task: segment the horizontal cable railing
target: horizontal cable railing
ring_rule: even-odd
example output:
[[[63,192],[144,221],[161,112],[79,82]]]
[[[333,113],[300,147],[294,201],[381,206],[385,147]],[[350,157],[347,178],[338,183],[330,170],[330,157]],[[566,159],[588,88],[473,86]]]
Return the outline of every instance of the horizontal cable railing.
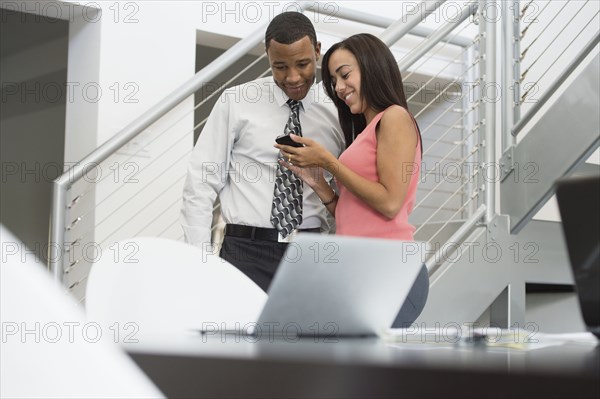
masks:
[[[90,165],[97,165],[114,154],[131,140],[137,137],[149,127],[154,128],[161,117],[178,111],[177,106],[183,102],[217,75],[225,65],[229,65],[238,60],[261,42],[266,27],[262,26],[245,39],[239,42],[206,67],[186,83],[130,124],[124,129],[60,177],[54,182],[49,245],[49,266],[56,280],[63,281],[65,270],[72,270],[70,265],[75,265],[78,259],[73,259],[73,243],[84,244],[79,233],[86,234],[86,245],[90,244],[95,248],[99,246],[93,237],[87,232],[80,232],[73,229],[78,225],[90,228],[94,224],[93,220],[88,221],[78,216],[71,215],[76,211],[73,205],[85,203],[81,199],[86,197],[90,198],[95,196],[87,195],[90,187],[85,187],[81,190],[77,191],[81,186]],[[80,278],[73,282],[65,281],[68,287],[79,285],[87,273],[83,271]],[[124,164],[133,167],[134,171],[139,166],[135,163]],[[93,204],[87,203],[87,207],[96,208]],[[75,202],[68,203],[69,195]],[[120,172],[119,166],[113,172]],[[69,260],[64,259],[68,252]],[[175,117],[177,122],[182,120]],[[80,250],[80,257],[84,255]],[[95,218],[97,212],[93,211]],[[95,195],[99,190],[94,190]],[[132,179],[128,182],[136,182]]]
[[[553,83],[539,99],[519,120],[512,129],[511,134],[516,137],[524,127],[536,114],[552,97],[561,85],[563,83],[569,78],[578,65],[580,65],[591,52],[597,47],[600,42],[600,32],[594,36],[572,61],[566,69],[555,79]]]
[[[556,2],[535,0],[522,2],[519,14],[519,30],[518,35],[515,39],[519,44],[519,75],[515,79],[519,87],[519,92],[516,106],[520,107],[518,115],[523,114],[549,97],[544,95],[550,90],[560,74],[569,67],[575,57],[598,31],[598,20],[600,12],[600,3],[596,1],[585,0],[577,1],[572,0]],[[512,129],[514,134],[521,129]]]
[[[427,259],[425,263],[430,273],[434,273],[443,262],[444,264],[446,257],[453,256],[448,250],[448,243],[451,249],[453,247],[458,250],[465,240],[466,237],[473,228],[476,227],[487,210],[485,205],[480,205],[466,221],[460,225],[460,226],[449,238],[444,246],[438,245],[435,252]]]
[[[106,191],[101,198],[97,198],[96,206],[88,210],[75,220],[82,220],[91,215],[95,215],[98,221],[86,231],[78,234],[77,242],[85,242],[91,239],[101,248],[108,248],[113,243],[125,238],[138,236],[153,231],[152,235],[180,239],[179,235],[172,232],[178,230],[178,214],[181,202],[181,195],[189,153],[189,145],[185,145],[185,139],[190,137],[197,128],[201,128],[206,121],[205,117],[201,122],[188,128],[173,130],[173,123],[161,131],[147,143],[126,158],[126,162],[131,162],[145,149],[161,140],[168,142],[166,146],[160,146],[161,152],[143,164],[139,160],[134,164],[138,165],[134,175],[128,176],[141,186],[127,193],[127,184],[117,184],[115,189],[113,182],[102,180],[95,184],[93,190],[88,189],[85,193]],[[215,92],[187,111],[185,115],[190,116],[197,109],[242,75],[249,68],[246,67],[225,83],[221,89]],[[81,256],[69,265],[67,271],[72,271],[74,267],[82,265],[85,254]],[[165,225],[152,229],[152,225],[165,216],[169,222]],[[159,202],[163,206],[153,210],[151,219],[146,216],[147,209]],[[88,276],[84,275],[74,283],[68,284],[69,288],[73,288],[83,282]],[[137,226],[137,230],[122,234],[130,225]],[[110,165],[118,155],[109,157],[105,162]],[[262,56],[249,65],[255,65],[266,57]],[[110,225],[109,231],[103,228]],[[77,215],[76,208],[71,211]],[[269,72],[268,68],[261,75]],[[132,204],[137,204],[132,211]],[[170,176],[176,178],[164,178]]]
[[[481,102],[473,93],[480,85],[481,68],[479,50],[481,34],[474,18],[467,20],[478,9],[476,1],[464,5],[454,18],[444,24],[425,41],[399,61],[405,83],[410,88],[414,80],[421,79],[415,91],[407,93],[407,99],[420,126],[423,143],[423,160],[417,199],[410,221],[418,227],[414,235],[421,241],[432,242],[445,239],[439,234],[450,224],[455,225],[464,222],[475,208],[471,204],[479,200],[478,168],[471,168],[479,162]],[[437,63],[437,68],[432,68],[430,60],[436,57],[446,59]],[[441,224],[438,230],[423,227],[433,224]],[[463,46],[454,45],[459,37]],[[431,94],[424,102],[418,97],[427,97]]]
[[[206,118],[189,130],[185,130],[172,140],[172,144],[161,152],[161,154],[151,160],[146,164],[135,171],[137,176],[153,165],[163,161],[166,155],[183,140],[191,135],[197,129],[202,127],[206,121]],[[186,113],[186,116],[193,112],[205,104],[241,76],[250,68],[266,58],[266,54],[263,54],[231,78],[218,90],[210,94]],[[124,163],[131,162],[146,148],[167,135],[175,124],[171,124],[170,126],[160,132],[157,136],[153,138],[143,147],[138,149],[125,160]],[[97,202],[95,209],[91,209],[79,216],[79,219],[86,217],[93,213],[114,195],[118,194],[127,185],[120,185]],[[159,173],[155,178],[159,178],[190,154],[186,152],[178,157]],[[113,211],[113,213],[119,210],[128,201],[143,193],[149,187],[148,185],[135,193],[125,201]],[[96,223],[96,227],[107,221],[111,214],[109,214],[103,219]],[[98,181],[96,186],[112,176],[107,175]],[[93,232],[93,230],[89,230],[83,234],[82,239]],[[78,196],[78,198],[89,193],[92,189],[91,188]],[[175,182],[182,182],[184,175]],[[105,161],[110,164],[112,160]],[[145,230],[143,228],[140,232]],[[119,230],[118,227],[115,231]]]

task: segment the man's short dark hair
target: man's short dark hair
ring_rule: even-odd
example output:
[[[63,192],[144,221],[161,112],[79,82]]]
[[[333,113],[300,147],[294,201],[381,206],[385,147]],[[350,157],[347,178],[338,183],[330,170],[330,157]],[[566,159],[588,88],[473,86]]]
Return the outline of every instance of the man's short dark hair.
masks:
[[[272,39],[282,44],[289,45],[301,39],[307,35],[315,48],[317,44],[316,33],[313,25],[308,17],[301,13],[297,12],[285,12],[278,15],[272,20],[267,28],[265,36],[265,46],[268,51]]]

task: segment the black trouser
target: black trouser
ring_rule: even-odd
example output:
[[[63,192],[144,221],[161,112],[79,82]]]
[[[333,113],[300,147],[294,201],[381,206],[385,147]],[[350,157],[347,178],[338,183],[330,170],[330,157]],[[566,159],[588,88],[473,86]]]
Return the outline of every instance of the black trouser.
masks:
[[[270,284],[289,243],[282,243],[274,241],[259,240],[248,238],[235,237],[225,235],[220,253],[220,257],[232,264],[245,274],[266,292],[269,288]]]

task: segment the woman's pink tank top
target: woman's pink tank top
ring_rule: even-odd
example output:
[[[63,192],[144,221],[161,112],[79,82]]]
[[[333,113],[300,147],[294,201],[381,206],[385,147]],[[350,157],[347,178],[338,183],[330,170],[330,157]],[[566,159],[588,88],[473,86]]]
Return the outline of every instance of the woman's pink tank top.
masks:
[[[403,204],[398,214],[391,220],[372,208],[349,191],[338,180],[337,183],[340,193],[335,212],[336,226],[336,234],[340,235],[396,239],[408,241],[412,241],[415,228],[408,223],[408,217],[414,207],[418,181],[420,176],[421,156],[422,148],[418,140],[414,162],[406,165],[398,165],[406,179],[410,179],[408,190]],[[369,124],[348,148],[342,154],[339,159],[341,163],[368,180],[379,181],[377,170],[377,145],[376,128],[385,111],[381,111]],[[417,128],[416,122],[412,116],[416,134]]]

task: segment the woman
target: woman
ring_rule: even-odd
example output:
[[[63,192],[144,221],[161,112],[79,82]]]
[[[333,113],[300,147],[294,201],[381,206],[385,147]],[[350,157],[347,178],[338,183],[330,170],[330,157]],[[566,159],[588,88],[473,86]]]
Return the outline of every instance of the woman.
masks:
[[[288,161],[281,163],[298,175],[314,190],[336,219],[337,234],[407,240],[413,240],[414,227],[407,222],[414,204],[421,160],[420,134],[416,122],[408,111],[399,69],[393,56],[385,44],[371,34],[358,34],[334,45],[324,56],[322,69],[323,83],[328,95],[337,106],[340,123],[346,137],[347,149],[338,159],[313,140],[292,135],[293,140],[305,146],[299,147],[276,145]],[[334,176],[339,187],[339,198],[323,176],[323,168]]]
[[[299,176],[313,189],[336,219],[336,234],[395,239],[413,241],[414,227],[407,222],[414,205],[421,161],[422,150],[420,133],[416,122],[408,110],[399,68],[389,48],[377,38],[369,34],[358,34],[332,46],[324,56],[322,64],[322,80],[328,96],[332,99],[338,110],[339,121],[346,138],[347,149],[338,159],[312,139],[291,135],[293,140],[304,145],[300,147],[277,145],[286,161],[279,161]],[[406,326],[414,321],[424,306],[428,291],[428,272],[424,267],[394,323],[394,327]],[[324,169],[333,175],[339,188],[339,197],[324,178]]]

